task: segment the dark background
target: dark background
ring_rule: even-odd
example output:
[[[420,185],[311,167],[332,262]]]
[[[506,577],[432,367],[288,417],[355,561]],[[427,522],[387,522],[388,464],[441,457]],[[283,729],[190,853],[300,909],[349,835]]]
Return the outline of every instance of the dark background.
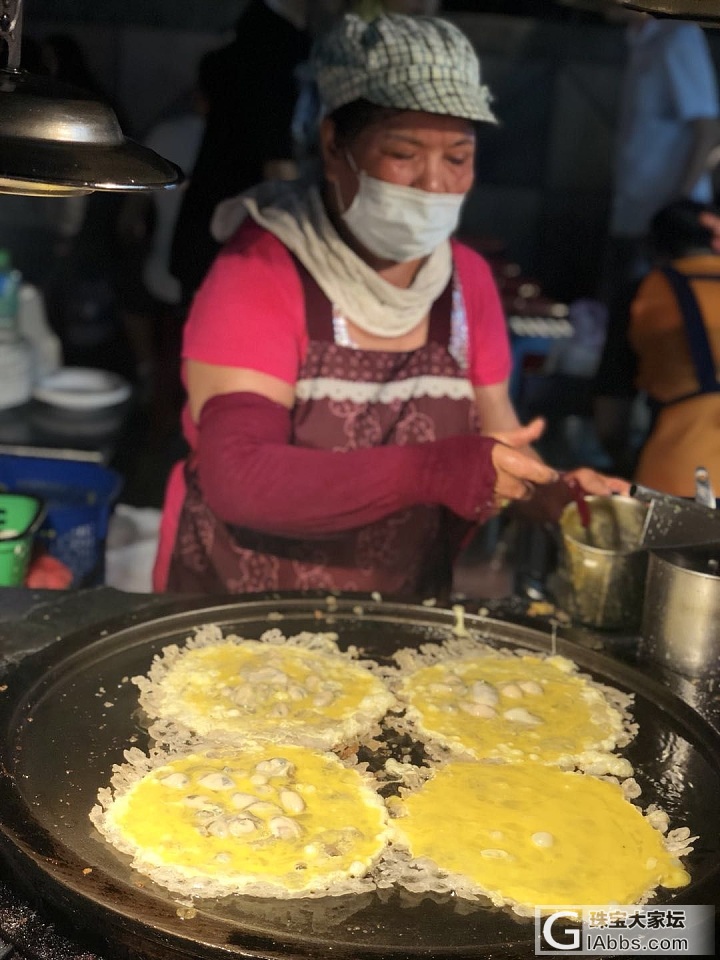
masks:
[[[499,127],[483,129],[478,152],[477,184],[466,208],[463,233],[504,246],[510,259],[519,264],[523,273],[536,279],[549,297],[565,302],[596,294],[609,210],[613,142],[625,53],[624,28],[591,8],[602,0],[444,0],[442,12],[467,32],[479,53],[483,77],[492,91]],[[121,110],[126,134],[138,141],[191,87],[200,55],[227,42],[244,0],[25,0],[23,35],[38,37],[57,30],[71,33],[80,41],[101,84]],[[714,57],[720,65],[720,32],[706,29]],[[311,0],[315,3],[339,3],[343,0]]]
[[[53,19],[67,23],[98,23],[137,24],[205,29],[209,27],[222,29],[231,27],[243,0],[25,0],[25,21]],[[466,12],[471,13],[493,13],[506,15],[564,19],[593,16],[555,0],[444,0],[442,9],[444,13]]]

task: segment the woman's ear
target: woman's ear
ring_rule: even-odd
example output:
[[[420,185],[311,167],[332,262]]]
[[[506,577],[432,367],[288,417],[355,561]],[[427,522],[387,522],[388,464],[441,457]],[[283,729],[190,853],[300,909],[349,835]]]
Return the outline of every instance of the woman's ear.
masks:
[[[339,178],[339,170],[344,156],[336,141],[336,131],[334,121],[328,117],[324,117],[320,124],[319,133],[319,141],[325,179],[329,182],[337,182]]]

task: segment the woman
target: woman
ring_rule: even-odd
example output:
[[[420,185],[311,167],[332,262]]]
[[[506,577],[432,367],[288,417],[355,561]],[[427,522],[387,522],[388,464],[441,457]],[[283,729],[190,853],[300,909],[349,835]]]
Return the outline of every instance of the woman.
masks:
[[[155,572],[155,589],[238,592],[278,589],[342,589],[409,597],[442,596],[450,584],[452,561],[464,536],[509,501],[529,498],[536,484],[553,484],[559,477],[527,448],[543,430],[540,422],[521,429],[508,396],[510,357],[505,321],[488,265],[477,254],[450,239],[473,181],[476,130],[495,121],[473,48],[459,29],[440,19],[383,15],[369,24],[350,14],[316,44],[313,61],[324,112],[320,133],[323,184],[266,184],[220,205],[213,220],[214,235],[226,243],[195,299],[185,331],[184,358],[188,400],[184,424],[192,455],[170,478]],[[627,486],[586,470],[582,481],[596,492],[607,493]]]
[[[720,365],[720,256],[713,248],[715,233],[705,221],[707,213],[717,216],[716,209],[690,199],[679,199],[662,208],[652,219],[650,237],[658,261],[640,285],[632,304],[628,337],[637,361],[636,387],[647,395],[653,416],[652,425],[640,451],[634,479],[640,484],[681,497],[693,498],[695,493],[695,467],[702,466],[708,470],[715,489],[720,485],[720,380],[717,372]]]

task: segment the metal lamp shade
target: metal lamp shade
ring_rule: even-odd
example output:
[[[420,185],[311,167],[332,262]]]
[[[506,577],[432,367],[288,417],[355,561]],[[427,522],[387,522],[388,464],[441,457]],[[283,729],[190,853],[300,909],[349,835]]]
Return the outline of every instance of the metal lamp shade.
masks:
[[[184,177],[179,168],[153,151],[125,137],[113,110],[82,89],[16,69],[0,69],[0,193],[18,193],[45,196],[63,196],[89,193],[95,190],[114,191],[140,191],[176,186]]]
[[[669,17],[677,18],[709,24],[720,23],[720,0],[558,0],[562,5],[593,13],[604,14],[609,10],[624,8]]]
[[[622,0],[614,0],[615,6],[624,6],[633,9],[655,14],[709,23],[720,21],[720,0],[633,0],[627,3]]]

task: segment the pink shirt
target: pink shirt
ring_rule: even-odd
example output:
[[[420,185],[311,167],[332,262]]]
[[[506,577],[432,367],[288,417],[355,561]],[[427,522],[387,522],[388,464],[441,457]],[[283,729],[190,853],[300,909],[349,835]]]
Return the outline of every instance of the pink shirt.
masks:
[[[196,295],[184,331],[183,358],[217,365],[242,367],[267,373],[294,385],[308,346],[303,288],[292,258],[281,242],[249,219],[221,251]],[[453,257],[465,304],[468,332],[468,377],[473,385],[484,386],[506,381],[510,374],[511,358],[506,322],[492,273],[486,261],[474,250],[453,241]],[[158,552],[153,574],[154,589],[164,590],[181,507],[186,496],[182,461],[172,469],[166,491]],[[183,415],[183,426],[189,445],[195,446],[197,432],[186,405]]]
[[[195,297],[184,331],[183,358],[213,364],[246,368],[269,374],[294,385],[308,345],[302,287],[290,253],[276,237],[248,219],[220,253]],[[493,276],[488,264],[479,254],[459,242],[452,241],[453,257],[465,303],[468,328],[468,377],[474,386],[492,385],[506,380],[510,375],[511,357],[506,321]],[[195,430],[186,417],[185,429],[192,444]]]

